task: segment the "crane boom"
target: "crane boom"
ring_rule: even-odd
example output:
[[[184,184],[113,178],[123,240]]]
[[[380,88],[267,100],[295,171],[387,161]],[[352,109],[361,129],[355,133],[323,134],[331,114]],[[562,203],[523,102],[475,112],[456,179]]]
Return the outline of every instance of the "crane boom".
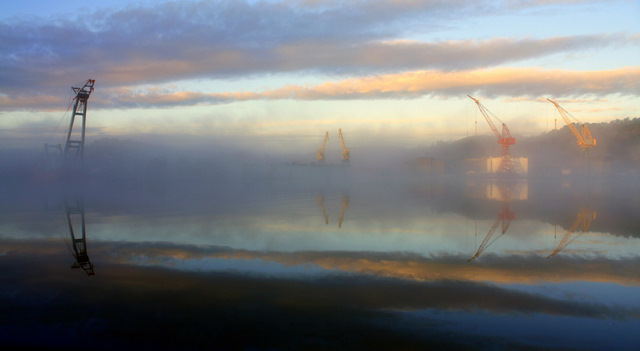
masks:
[[[319,162],[324,162],[325,154],[325,150],[327,142],[329,138],[329,134],[327,130],[321,149],[318,149],[317,156],[317,158]]]
[[[349,148],[346,147],[343,136],[340,128],[339,130],[339,136],[341,141],[342,149],[342,160],[344,163],[348,163],[350,160],[350,155]]]
[[[570,242],[574,240],[580,235],[587,231],[592,221],[596,216],[595,210],[587,208],[582,208],[578,214],[576,219],[568,231],[567,231],[557,247],[554,252],[550,254],[547,258],[549,258],[555,255],[565,248]],[[574,237],[571,241],[569,240],[572,234],[573,234],[580,224],[582,224],[582,229],[580,233]]]
[[[491,113],[486,108],[485,106],[481,104],[478,100],[474,98],[469,95],[466,95],[470,98],[476,103],[481,113],[489,125],[491,129],[498,139],[501,139],[501,135],[490,116]]]
[[[576,138],[578,143],[581,148],[587,150],[596,145],[596,140],[592,136],[586,124],[582,124],[582,133],[579,132],[575,124],[569,117],[570,116],[576,121],[578,120],[556,102],[547,98],[548,101],[555,105],[559,113],[572,132]]]

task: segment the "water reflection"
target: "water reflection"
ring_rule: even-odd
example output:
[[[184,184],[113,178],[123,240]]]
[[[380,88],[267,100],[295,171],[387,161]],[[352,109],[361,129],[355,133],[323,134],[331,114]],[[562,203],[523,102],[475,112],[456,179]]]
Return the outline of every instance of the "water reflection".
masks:
[[[486,185],[488,199],[498,199],[501,203],[501,210],[498,215],[496,220],[491,227],[482,241],[473,257],[469,258],[466,262],[470,262],[478,257],[499,238],[506,233],[511,223],[515,218],[515,213],[511,211],[509,207],[512,199],[516,198],[522,200],[527,199],[527,185],[526,181],[509,181],[505,179],[500,179],[497,183],[491,182]],[[491,241],[492,236],[493,236],[499,224],[501,224],[501,234]]]
[[[324,196],[319,196],[317,200],[318,206],[320,206],[322,211],[325,222],[325,224],[329,225],[329,220],[324,203]]]
[[[579,236],[583,234],[588,230],[591,223],[596,217],[596,211],[592,209],[588,208],[582,208],[578,214],[576,219],[573,223],[571,227],[567,231],[561,240],[557,247],[547,258],[549,258],[557,254],[573,241]],[[578,226],[581,226],[581,231],[576,235],[572,237]]]
[[[345,194],[342,197],[342,206],[339,218],[338,224],[338,228],[341,228],[346,210],[350,207],[349,195]],[[325,204],[325,199],[323,195],[319,195],[317,199],[317,204],[321,209],[326,226],[329,224],[329,216],[326,209]]]
[[[341,228],[345,213],[350,204],[348,195],[343,195],[342,202],[342,207],[340,216],[339,221],[339,226],[337,227]]]
[[[509,205],[507,201],[502,201],[502,208],[496,220],[487,233],[485,237],[479,247],[474,256],[467,260],[467,263],[475,259],[485,251],[489,246],[503,235],[504,235],[509,227],[512,220],[515,219],[515,214],[509,210]],[[501,234],[492,241],[489,241],[493,235],[499,224],[501,224]]]
[[[71,238],[72,247],[74,252],[73,255],[75,261],[70,268],[75,269],[83,269],[89,277],[95,275],[94,267],[88,255],[87,251],[86,230],[85,221],[84,202],[80,199],[76,199],[74,200],[66,200],[65,204],[66,220]],[[79,224],[80,226],[80,235],[78,238],[76,229]]]
[[[109,184],[90,184],[78,197],[62,191],[54,196],[70,199],[65,204],[67,225],[73,244],[74,267],[94,275],[93,261],[101,268],[98,278],[80,279],[61,263],[70,255],[50,229],[63,218],[40,211],[44,199],[18,199],[21,203],[1,218],[0,295],[11,308],[0,331],[0,339],[26,345],[17,330],[27,330],[48,343],[54,330],[69,330],[87,341],[110,348],[199,349],[377,349],[428,348],[439,349],[483,349],[487,345],[508,345],[507,349],[581,348],[635,350],[640,343],[636,330],[640,327],[640,254],[640,231],[630,213],[640,210],[635,187],[614,197],[594,186],[593,203],[584,201],[584,187],[544,181],[513,182],[412,179],[401,184],[397,179],[386,184],[358,182],[346,189],[329,186],[319,189],[303,184],[280,188],[202,187],[163,183],[122,189],[109,188]],[[558,246],[549,232],[551,226],[574,223]],[[481,229],[490,228],[481,245],[465,218],[472,218]],[[559,252],[572,242],[582,250],[566,250],[552,260],[545,259],[554,249]],[[91,261],[88,254],[85,216],[91,224]],[[87,307],[81,311],[68,308],[72,303]],[[560,327],[571,320],[572,332]],[[575,204],[584,204],[576,219]],[[56,339],[56,347],[72,346]],[[85,215],[83,197],[91,207]],[[513,328],[527,332],[502,333]],[[581,330],[600,330],[587,336]],[[160,329],[167,338],[156,339]],[[363,342],[376,334],[376,342]],[[473,264],[466,264],[473,251]],[[62,317],[57,312],[71,310]]]

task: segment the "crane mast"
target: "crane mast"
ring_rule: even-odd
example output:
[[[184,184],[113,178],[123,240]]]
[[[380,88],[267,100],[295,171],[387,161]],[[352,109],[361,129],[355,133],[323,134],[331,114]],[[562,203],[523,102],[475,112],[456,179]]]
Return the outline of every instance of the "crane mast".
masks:
[[[319,150],[318,148],[317,157],[318,162],[323,163],[325,158],[325,150],[327,142],[329,138],[329,134],[328,131],[327,131],[321,148]]]
[[[592,136],[586,124],[582,124],[582,133],[579,132],[575,124],[569,117],[570,116],[577,121],[577,119],[564,109],[556,102],[547,98],[548,101],[555,105],[559,113],[574,135],[575,136],[580,147],[585,150],[589,150],[591,148],[596,145],[596,140]]]
[[[339,130],[339,136],[341,141],[342,149],[342,159],[343,163],[349,163],[350,159],[350,157],[349,148],[346,147],[343,136],[340,128]]]
[[[510,146],[516,144],[516,139],[511,134],[506,124],[503,122],[476,99],[468,95],[466,95],[476,103],[481,113],[489,125],[492,131],[496,136],[502,148],[501,162],[497,172],[507,174],[517,174],[516,166],[511,157]],[[502,133],[499,132],[491,116],[497,120],[502,124]]]
[[[94,87],[95,80],[89,78],[82,87],[72,87],[73,91],[76,95],[74,99],[75,101],[64,149],[64,156],[65,160],[77,160],[78,158],[82,161],[84,157],[84,149],[86,124],[87,102],[91,93],[94,91]],[[77,116],[81,116],[81,132],[74,132],[74,123]],[[74,136],[77,138],[79,133],[79,139],[71,140]]]

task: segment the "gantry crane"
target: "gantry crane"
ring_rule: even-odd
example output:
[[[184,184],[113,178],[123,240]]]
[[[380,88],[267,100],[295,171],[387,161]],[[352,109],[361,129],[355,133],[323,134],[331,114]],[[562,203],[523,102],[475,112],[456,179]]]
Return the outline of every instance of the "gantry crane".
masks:
[[[596,141],[592,136],[589,130],[587,125],[581,123],[573,116],[569,112],[564,109],[556,102],[552,100],[546,99],[550,102],[555,105],[559,113],[572,132],[576,138],[579,145],[582,149],[587,151],[596,145]],[[575,125],[574,121],[582,125],[581,127],[582,133],[579,132]],[[569,117],[569,116],[574,120],[573,122]]]
[[[329,134],[327,130],[321,149],[318,149],[317,155],[317,159],[319,163],[324,163],[325,155],[325,150],[327,142],[329,138]]]
[[[582,208],[578,214],[576,219],[573,224],[570,228],[566,233],[553,253],[546,257],[550,258],[558,253],[579,236],[587,231],[590,225],[592,220],[596,218],[596,211],[592,209],[588,208]],[[569,240],[580,224],[582,224],[582,229],[580,233],[579,233],[570,240]]]
[[[350,157],[349,148],[346,147],[343,136],[340,128],[339,130],[339,136],[341,141],[342,149],[342,162],[345,163],[349,163],[350,159]]]
[[[77,95],[74,97],[75,102],[64,149],[64,156],[65,160],[77,160],[78,158],[82,161],[84,157],[84,149],[86,124],[87,102],[91,93],[94,91],[94,86],[95,80],[89,78],[82,87],[72,87],[73,92]],[[74,133],[74,124],[76,116],[82,116],[81,131]],[[72,140],[72,136],[74,136],[79,133],[79,139]]]
[[[474,256],[467,260],[467,263],[475,259],[481,255],[485,250],[487,248],[501,236],[505,234],[509,227],[512,220],[515,219],[515,213],[511,212],[509,208],[509,202],[503,200],[502,209],[493,225],[487,233],[484,239],[480,245]],[[492,241],[490,240],[497,228],[500,223],[501,225],[501,234]]]
[[[506,124],[503,122],[476,99],[468,95],[466,95],[476,103],[482,114],[497,138],[499,143],[502,147],[502,156],[500,165],[498,169],[498,173],[507,174],[518,174],[517,164],[511,159],[510,146],[516,144],[516,139],[512,137]],[[491,117],[492,116],[502,124],[502,133],[499,132]]]

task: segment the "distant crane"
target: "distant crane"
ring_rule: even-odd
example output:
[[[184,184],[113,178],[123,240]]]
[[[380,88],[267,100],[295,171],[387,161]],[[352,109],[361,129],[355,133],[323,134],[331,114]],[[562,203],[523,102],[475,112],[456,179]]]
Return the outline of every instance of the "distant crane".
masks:
[[[500,145],[502,145],[502,154],[500,166],[498,168],[498,173],[505,174],[518,174],[518,164],[513,162],[510,151],[510,146],[516,144],[516,139],[512,137],[506,124],[503,122],[476,99],[468,95],[466,95],[476,103],[480,111],[496,136]],[[499,132],[491,117],[492,116],[502,124],[502,133]]]
[[[582,149],[587,151],[596,145],[596,141],[592,136],[589,130],[587,125],[581,123],[573,116],[569,112],[562,108],[559,104],[552,100],[546,99],[550,102],[555,105],[559,113],[566,123],[576,138],[579,145]],[[582,133],[579,132],[574,122],[578,123],[583,125],[581,127]],[[574,120],[573,122],[569,117],[569,116]]]
[[[475,259],[481,255],[485,250],[488,247],[494,242],[501,236],[505,234],[509,227],[512,220],[515,219],[515,214],[509,210],[508,202],[504,201],[502,205],[502,209],[497,218],[483,240],[474,256],[467,260],[467,263]],[[501,225],[501,234],[492,241],[490,240],[497,228],[500,223]]]
[[[324,163],[325,155],[325,150],[327,142],[329,138],[329,134],[327,130],[321,149],[318,149],[317,155],[317,159],[319,163]]]
[[[547,258],[549,258],[557,254],[569,244],[579,236],[587,231],[592,221],[592,220],[596,218],[596,211],[592,209],[588,208],[582,208],[578,214],[576,219],[573,224],[568,231],[567,231],[557,247],[554,252],[550,254]],[[580,224],[582,224],[582,229],[580,233],[569,240]]]
[[[341,141],[342,149],[342,162],[345,163],[349,163],[350,161],[350,157],[349,148],[346,147],[343,136],[340,128],[339,130],[339,136]]]
[[[86,124],[87,102],[91,93],[94,91],[95,80],[89,78],[82,87],[72,87],[73,92],[77,95],[74,97],[75,102],[64,149],[64,156],[65,160],[77,160],[78,158],[82,161],[84,157],[84,149]],[[76,116],[82,116],[80,139],[72,140],[72,137],[79,133],[74,133],[74,124]]]

